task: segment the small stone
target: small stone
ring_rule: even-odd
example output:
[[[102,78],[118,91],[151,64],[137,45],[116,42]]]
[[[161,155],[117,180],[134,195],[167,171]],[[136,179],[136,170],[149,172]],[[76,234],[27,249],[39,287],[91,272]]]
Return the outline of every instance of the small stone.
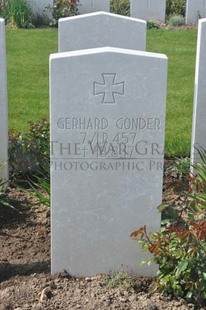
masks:
[[[119,300],[122,302],[126,302],[128,300],[125,298],[121,297]]]
[[[110,299],[109,299],[105,301],[105,306],[110,306],[112,302],[111,301]]]
[[[43,310],[42,305],[43,304],[39,303],[34,305],[33,304],[32,309],[37,310]]]
[[[56,288],[56,284],[52,281],[48,282],[45,284],[45,287],[50,287],[51,289],[55,289]]]
[[[44,301],[48,299],[49,297],[50,299],[51,293],[51,288],[49,287],[47,287],[43,289],[40,296],[40,301]]]
[[[128,297],[129,301],[132,302],[136,301],[137,300],[137,296],[136,295],[132,295]]]
[[[92,282],[92,279],[88,277],[86,277],[85,280],[87,282]]]
[[[150,310],[158,310],[157,306],[149,299],[146,300],[147,305],[147,309]]]

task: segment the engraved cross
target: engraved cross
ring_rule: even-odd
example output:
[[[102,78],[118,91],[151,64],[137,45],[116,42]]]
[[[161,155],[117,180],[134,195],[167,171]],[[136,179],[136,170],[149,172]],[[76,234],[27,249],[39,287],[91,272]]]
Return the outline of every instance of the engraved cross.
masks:
[[[124,88],[125,84],[124,82],[116,83],[115,84],[116,74],[106,74],[102,73],[103,83],[100,83],[94,82],[94,95],[103,95],[102,103],[109,104],[115,104],[116,102],[116,95],[124,95]]]

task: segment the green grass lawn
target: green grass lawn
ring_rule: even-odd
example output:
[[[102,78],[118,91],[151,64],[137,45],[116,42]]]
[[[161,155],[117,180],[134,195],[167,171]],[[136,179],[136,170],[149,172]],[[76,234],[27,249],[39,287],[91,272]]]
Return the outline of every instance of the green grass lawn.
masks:
[[[27,130],[29,121],[35,121],[49,117],[49,87],[48,83],[49,65],[49,54],[57,52],[57,30],[53,29],[23,30],[7,30],[7,31],[8,88],[9,100],[9,127],[19,130]],[[174,155],[178,156],[189,155],[192,123],[193,94],[194,90],[195,59],[197,34],[197,30],[168,30],[149,30],[147,34],[147,51],[154,52],[163,53],[167,55],[169,59],[168,86],[167,112],[166,131],[166,155]]]
[[[192,122],[194,88],[195,66],[196,53],[197,31],[193,29],[194,30],[168,30],[148,31],[147,44],[148,42],[147,50],[149,51],[167,54],[169,67],[168,74],[168,86],[167,107],[166,130],[166,143],[165,152],[169,155],[189,155],[190,151]]]
[[[33,121],[34,122],[43,118],[49,118],[49,54],[57,52],[57,30],[53,29],[25,30],[9,30],[7,32],[7,51],[8,73],[8,90],[9,112],[9,128],[14,128],[18,130],[28,130],[28,122]]]

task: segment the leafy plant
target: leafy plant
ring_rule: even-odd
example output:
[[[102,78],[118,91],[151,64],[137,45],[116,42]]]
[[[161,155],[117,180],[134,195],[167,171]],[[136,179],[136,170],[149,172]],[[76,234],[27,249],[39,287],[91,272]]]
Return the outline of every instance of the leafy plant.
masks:
[[[180,26],[185,25],[185,20],[183,16],[181,15],[172,15],[169,19],[169,25],[172,26]]]
[[[110,7],[110,12],[113,13],[122,15],[126,16],[130,16],[130,0],[111,0]]]
[[[193,184],[192,182],[193,191],[189,196],[191,200],[190,204],[201,212],[206,211],[206,150],[203,148],[198,148],[197,151],[198,152],[200,157],[201,163],[197,163],[193,165],[196,175],[193,176]]]
[[[49,175],[44,176],[36,177],[36,182],[32,180],[30,180],[30,184],[33,190],[34,195],[37,199],[37,203],[40,204],[42,204],[48,207],[50,207],[50,180]]]
[[[172,15],[182,15],[184,18],[186,11],[186,0],[167,0],[166,3],[166,13],[167,17],[171,16]]]
[[[147,22],[147,29],[159,29],[160,28],[159,24],[155,21],[151,21],[151,20]]]
[[[176,225],[169,225],[161,228],[160,232],[148,234],[145,226],[134,232],[130,235],[141,245],[143,251],[148,251],[153,254],[154,262],[159,265],[159,270],[157,274],[156,290],[160,290],[164,293],[196,300],[206,300],[206,293],[205,289],[206,283],[206,261],[205,257],[206,245],[206,221],[197,222],[189,221],[183,226],[177,223]]]
[[[176,158],[173,163],[169,169],[169,171],[173,173],[181,180],[181,179],[186,177],[190,172],[190,161],[189,157],[184,157],[180,158]]]
[[[163,218],[160,232],[148,233],[145,225],[130,235],[141,245],[143,251],[149,251],[153,256],[153,260],[159,267],[155,289],[163,292],[166,294],[170,294],[198,301],[206,301],[206,222],[205,218],[206,212],[206,151],[201,150],[202,163],[197,164],[195,169],[198,174],[197,176],[190,176],[183,174],[187,171],[183,170],[181,177],[178,182],[181,180],[184,182],[184,178],[189,179],[187,191],[184,187],[183,193],[180,193],[180,198],[183,197],[181,205],[176,204],[162,205],[158,208]],[[151,263],[151,259],[143,263]],[[182,171],[182,162],[179,169]]]
[[[78,14],[78,10],[79,0],[54,0],[53,6],[50,5],[45,8],[50,11],[52,13],[53,19],[50,24],[52,26],[57,27],[59,18],[67,17],[76,15]]]
[[[106,285],[109,288],[117,288],[122,292],[127,291],[129,292],[135,289],[136,285],[135,281],[128,273],[124,272],[118,272],[118,273],[111,275],[108,278]]]
[[[20,28],[31,28],[32,26],[32,11],[28,3],[28,1],[24,0],[2,0],[0,3],[0,12],[2,16],[10,26]]]
[[[0,206],[10,207],[13,208],[10,204],[5,197],[5,189],[8,182],[8,181],[3,178],[4,177],[0,177],[0,202]],[[5,164],[6,163],[1,163],[0,166],[0,176],[1,176],[1,174],[4,168]]]
[[[9,161],[11,170],[14,175],[20,177],[27,175],[33,175],[46,174],[49,169],[49,124],[45,118],[39,122],[35,123],[30,123],[30,128],[29,132],[18,132],[14,130],[10,132],[9,139]]]

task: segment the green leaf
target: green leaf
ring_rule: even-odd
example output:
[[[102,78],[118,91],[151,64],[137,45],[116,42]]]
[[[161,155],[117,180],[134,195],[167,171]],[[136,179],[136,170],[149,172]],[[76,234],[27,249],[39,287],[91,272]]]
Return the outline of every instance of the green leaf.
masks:
[[[168,207],[164,204],[160,204],[157,208],[159,212],[162,212]]]
[[[188,292],[186,296],[188,299],[191,299],[193,294],[192,292]]]
[[[188,262],[187,261],[183,261],[179,263],[177,267],[176,276],[177,277],[179,277],[183,271],[185,271],[188,266]]]

